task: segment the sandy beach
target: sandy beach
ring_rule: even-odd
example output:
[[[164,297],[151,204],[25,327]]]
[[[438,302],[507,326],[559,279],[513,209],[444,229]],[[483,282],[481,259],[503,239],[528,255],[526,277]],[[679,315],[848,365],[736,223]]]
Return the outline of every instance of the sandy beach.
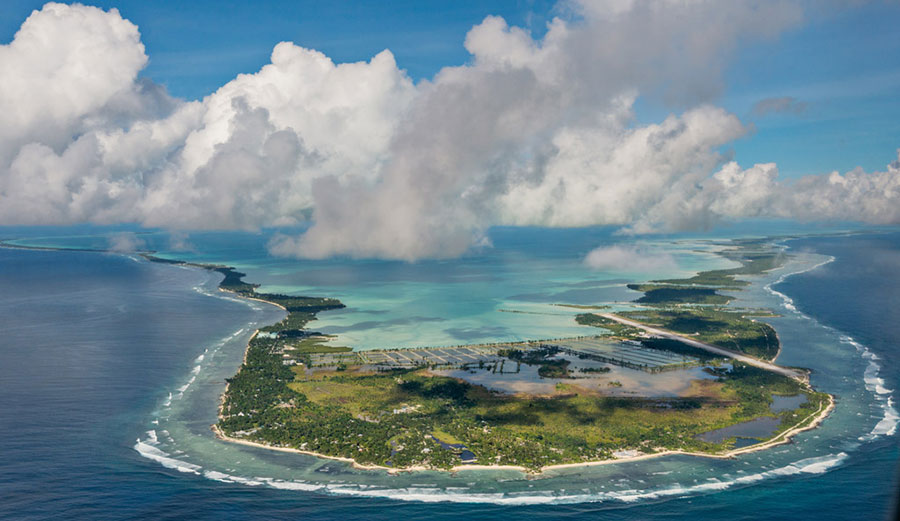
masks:
[[[668,450],[647,454],[642,453],[634,455],[605,460],[559,464],[545,466],[536,471],[521,466],[509,465],[480,465],[476,464],[460,465],[450,468],[448,472],[487,470],[493,471],[502,470],[511,470],[534,476],[557,470],[625,463],[672,455],[684,455],[704,458],[727,459],[743,454],[759,451],[790,442],[792,437],[801,432],[813,429],[823,421],[833,409],[835,404],[833,396],[829,395],[829,402],[802,420],[798,426],[783,432],[771,439],[754,445],[721,453],[705,453],[674,450]],[[448,471],[443,469],[420,466],[397,468],[375,465],[363,465],[350,458],[325,455],[310,451],[286,447],[279,447],[227,436],[215,424],[210,427],[219,440],[266,449],[301,454],[350,463],[354,468],[364,470],[382,470],[392,474],[404,472],[433,471]]]
[[[450,468],[449,472],[488,470],[511,470],[534,476],[557,470],[632,462],[671,455],[685,455],[706,458],[727,459],[743,454],[759,451],[790,442],[792,437],[801,432],[812,429],[819,425],[833,409],[835,404],[833,395],[828,395],[828,402],[799,422],[796,427],[789,429],[766,441],[721,453],[706,453],[675,450],[663,450],[652,453],[641,453],[604,460],[549,465],[542,467],[537,471],[516,465],[486,465],[472,464],[458,465]],[[224,441],[260,448],[307,455],[349,463],[356,469],[365,470],[382,470],[392,474],[404,472],[433,471],[448,471],[443,469],[420,466],[397,468],[375,465],[363,465],[351,458],[326,455],[310,451],[287,447],[279,447],[228,436],[215,425],[210,426],[217,438]],[[246,296],[223,288],[219,289],[239,297],[276,306],[287,312],[285,307],[269,301]],[[228,389],[227,385],[220,399],[218,419],[221,419],[222,408]],[[598,315],[625,323],[631,322],[614,315],[598,313]],[[780,367],[753,359],[756,364],[775,367],[780,370],[785,371]],[[249,340],[241,363],[243,368],[249,348]],[[683,341],[697,342],[678,335],[672,335]],[[260,330],[256,330],[251,337],[255,337]],[[808,380],[803,381],[808,386]]]

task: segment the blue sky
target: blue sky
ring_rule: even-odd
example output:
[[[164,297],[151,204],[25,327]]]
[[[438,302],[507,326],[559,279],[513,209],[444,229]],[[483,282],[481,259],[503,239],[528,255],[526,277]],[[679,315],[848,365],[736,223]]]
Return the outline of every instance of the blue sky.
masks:
[[[819,14],[812,10],[803,24],[772,41],[752,43],[739,49],[727,70],[726,90],[717,103],[755,126],[757,131],[729,146],[741,163],[776,162],[783,177],[862,167],[868,171],[880,169],[895,157],[900,138],[900,3],[878,1],[863,6]],[[88,2],[106,8],[117,7],[126,18],[138,25],[151,62],[142,74],[166,86],[173,95],[189,99],[200,99],[239,74],[254,72],[268,62],[273,45],[285,40],[322,51],[337,62],[365,60],[387,47],[414,80],[429,78],[443,66],[463,64],[470,57],[462,45],[467,31],[489,14],[502,15],[510,24],[529,28],[538,36],[544,32],[546,22],[559,12],[552,1],[536,0],[427,2],[403,0],[389,2],[243,1],[121,1]],[[24,0],[6,0],[0,18],[0,40],[9,42],[23,20],[43,3]],[[755,116],[750,109],[760,98],[793,96],[806,105],[804,113]],[[640,121],[656,121],[683,108],[641,98],[637,106]]]
[[[453,257],[485,244],[485,231],[494,226],[615,226],[628,235],[704,229],[744,219],[791,219],[804,222],[900,224],[900,2],[879,0],[580,0],[334,2],[100,1],[96,6],[7,0],[0,16],[0,42],[16,44],[0,47],[0,180],[0,225],[129,224],[174,230],[298,228],[273,242],[272,253],[312,259],[339,255],[410,260]]]

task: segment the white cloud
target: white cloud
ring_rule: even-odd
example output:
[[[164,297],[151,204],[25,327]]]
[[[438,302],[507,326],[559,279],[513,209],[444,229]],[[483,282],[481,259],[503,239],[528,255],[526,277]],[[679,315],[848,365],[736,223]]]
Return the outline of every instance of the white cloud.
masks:
[[[256,73],[240,75],[203,100],[190,103],[170,98],[160,86],[135,78],[147,60],[137,29],[114,9],[107,12],[92,6],[49,4],[30,16],[11,44],[0,47],[0,79],[5,85],[0,107],[15,123],[0,126],[0,224],[43,224],[90,221],[100,223],[133,222],[176,229],[243,228],[291,224],[307,219],[312,206],[311,181],[322,176],[376,178],[397,123],[416,94],[412,81],[397,66],[389,50],[367,62],[336,64],[321,53],[283,42],[273,49],[272,62]]]
[[[119,16],[117,11],[105,12],[98,8],[49,3],[40,11],[35,11],[26,19],[10,44],[0,46],[0,82],[3,86],[3,93],[0,97],[0,111],[3,115],[3,123],[0,127],[0,161],[9,161],[16,148],[32,139],[38,139],[53,147],[65,146],[71,133],[98,125],[105,118],[104,109],[114,98],[134,96],[135,78],[147,61],[137,27]]]
[[[339,254],[407,259],[458,256],[481,237],[487,226],[504,223],[554,225],[625,224],[638,217],[648,206],[666,204],[674,182],[692,186],[717,165],[716,148],[744,134],[739,120],[719,109],[701,107],[658,124],[632,130],[631,106],[636,92],[656,91],[665,98],[687,103],[718,93],[726,53],[741,38],[772,35],[798,21],[799,11],[791,5],[739,2],[715,3],[704,2],[651,4],[635,1],[632,9],[617,9],[614,16],[597,16],[585,6],[585,20],[573,24],[554,19],[540,41],[496,17],[488,17],[468,33],[466,47],[473,57],[472,65],[444,68],[433,81],[424,84],[395,136],[379,182],[321,180],[313,186],[315,205],[312,227],[303,237],[276,242],[275,253],[317,257]]]
[[[775,164],[763,164],[743,169],[721,151],[748,130],[735,115],[709,104],[722,89],[722,71],[739,42],[775,36],[803,19],[798,2],[586,0],[566,2],[583,19],[551,21],[543,39],[491,15],[470,30],[464,42],[472,63],[441,70],[433,79],[414,84],[386,50],[365,62],[336,64],[322,53],[284,42],[275,46],[269,63],[253,74],[241,74],[201,101],[175,100],[150,80],[136,78],[148,60],[137,28],[114,10],[51,3],[30,15],[10,44],[0,46],[0,110],[6,119],[0,127],[0,224],[135,223],[172,229],[248,229],[313,221],[309,231],[298,237],[280,236],[270,247],[277,254],[310,257],[338,255],[408,259],[455,256],[484,241],[485,230],[494,225],[584,226],[618,225],[632,232],[702,228],[722,219],[761,216],[900,222],[899,168],[779,181]],[[656,96],[680,108],[660,123],[637,123],[632,112],[637,96]]]
[[[804,177],[789,185],[789,189],[784,192],[779,209],[780,215],[809,221],[824,220],[845,220],[862,221],[879,224],[893,224],[900,223],[900,149],[898,149],[897,160],[888,165],[885,171],[868,173],[859,168],[842,175],[836,171],[828,175],[813,175]]]
[[[667,253],[634,246],[614,245],[605,247],[599,247],[588,253],[584,260],[584,264],[593,269],[603,271],[634,272],[657,271],[663,269],[674,269],[677,265],[673,257]]]
[[[108,248],[112,251],[122,253],[130,253],[145,248],[146,243],[135,234],[132,232],[120,232],[109,237],[108,242]]]

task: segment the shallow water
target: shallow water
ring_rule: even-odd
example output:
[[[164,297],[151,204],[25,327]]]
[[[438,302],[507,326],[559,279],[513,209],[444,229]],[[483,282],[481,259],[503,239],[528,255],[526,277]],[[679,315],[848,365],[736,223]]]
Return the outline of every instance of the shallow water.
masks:
[[[731,437],[746,438],[765,438],[771,436],[775,431],[780,423],[780,419],[769,417],[762,417],[734,425],[718,429],[701,434],[699,438],[706,442],[720,443],[724,440]]]
[[[756,286],[740,293],[740,305],[769,306],[784,314],[771,320],[785,345],[779,363],[813,367],[813,385],[838,395],[837,410],[819,429],[798,435],[794,443],[730,460],[711,460],[677,456],[586,469],[554,471],[543,479],[524,479],[515,472],[424,473],[396,476],[352,470],[339,463],[218,442],[209,431],[224,378],[233,374],[253,326],[280,318],[280,310],[223,299],[214,290],[216,280],[203,272],[139,262],[126,257],[81,253],[0,250],[3,331],[0,404],[0,487],[4,491],[0,517],[40,519],[59,512],[96,519],[129,517],[286,518],[393,518],[398,515],[434,518],[465,516],[476,518],[513,514],[512,504],[557,504],[526,509],[530,516],[589,515],[603,509],[603,518],[660,518],[674,511],[695,517],[743,516],[752,503],[754,516],[799,516],[816,511],[819,518],[842,519],[854,512],[886,513],[893,486],[886,478],[897,465],[896,420],[892,391],[897,385],[896,321],[895,289],[884,289],[891,256],[866,256],[854,238],[839,240],[807,240],[804,248],[821,244],[839,260],[765,289],[786,274],[808,270],[829,258],[804,252],[788,268],[761,278]],[[866,300],[866,314],[844,324],[832,308],[857,306]],[[866,247],[883,253],[900,251],[900,240],[894,235]],[[880,282],[869,288],[860,269],[877,257],[882,264],[873,266],[867,275]],[[433,501],[477,502],[483,505],[428,505]],[[264,268],[249,270],[251,280],[266,277]],[[853,269],[856,284],[837,284],[848,277]],[[823,304],[821,291],[838,291]],[[390,502],[380,498],[413,500],[421,503]],[[821,315],[842,332],[817,321]]]
[[[559,355],[554,358],[570,360],[569,370],[577,377],[562,379],[541,377],[538,373],[538,366],[519,364],[513,361],[506,361],[502,373],[493,371],[490,367],[480,369],[476,367],[468,369],[438,370],[432,372],[439,375],[460,378],[496,391],[508,393],[552,394],[558,384],[573,385],[615,396],[668,397],[680,396],[690,389],[692,381],[700,379],[714,379],[715,377],[705,372],[703,367],[698,367],[653,373],[590,360],[582,360],[572,355]],[[609,372],[593,375],[589,373],[579,373],[578,369],[584,367],[609,367]]]

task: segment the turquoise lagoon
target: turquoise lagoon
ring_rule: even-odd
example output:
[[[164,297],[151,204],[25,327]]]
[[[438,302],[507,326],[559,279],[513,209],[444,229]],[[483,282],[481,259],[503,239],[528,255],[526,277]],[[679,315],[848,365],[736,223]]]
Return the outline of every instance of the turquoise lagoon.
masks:
[[[831,257],[793,250],[794,256],[785,267],[753,279],[753,285],[740,293],[733,305],[770,308],[781,316],[767,320],[776,328],[784,347],[778,363],[812,368],[812,385],[839,397],[835,410],[819,428],[799,434],[792,443],[730,459],[671,456],[609,465],[552,470],[535,479],[510,470],[472,470],[455,473],[421,472],[390,475],[384,472],[356,470],[341,462],[220,442],[210,432],[225,379],[238,368],[245,344],[255,328],[280,319],[282,311],[260,303],[240,301],[216,291],[218,275],[205,274],[194,290],[245,307],[246,319],[198,351],[192,364],[145,421],[146,433],[134,442],[135,451],[167,468],[228,483],[329,494],[431,502],[441,501],[508,504],[578,503],[582,502],[627,503],[735,489],[771,480],[810,478],[841,467],[865,445],[895,434],[898,418],[891,391],[881,377],[878,357],[852,338],[797,310],[792,301],[773,287],[790,276],[823,267]],[[494,247],[456,260],[407,263],[357,260],[303,261],[270,257],[265,251],[266,234],[198,234],[190,237],[191,249],[173,252],[164,233],[141,235],[148,246],[166,256],[232,265],[247,273],[249,281],[262,283],[265,290],[341,298],[349,308],[323,314],[313,329],[338,335],[336,342],[362,349],[537,339],[594,333],[572,321],[575,310],[559,307],[557,303],[622,305],[637,295],[623,284],[655,278],[674,277],[731,265],[715,254],[715,242],[684,237],[664,238],[641,244],[647,251],[675,259],[673,268],[656,272],[595,272],[581,262],[591,248],[621,240],[602,230],[497,230],[492,236]],[[31,245],[103,248],[106,238],[89,235],[75,239],[28,240]]]

